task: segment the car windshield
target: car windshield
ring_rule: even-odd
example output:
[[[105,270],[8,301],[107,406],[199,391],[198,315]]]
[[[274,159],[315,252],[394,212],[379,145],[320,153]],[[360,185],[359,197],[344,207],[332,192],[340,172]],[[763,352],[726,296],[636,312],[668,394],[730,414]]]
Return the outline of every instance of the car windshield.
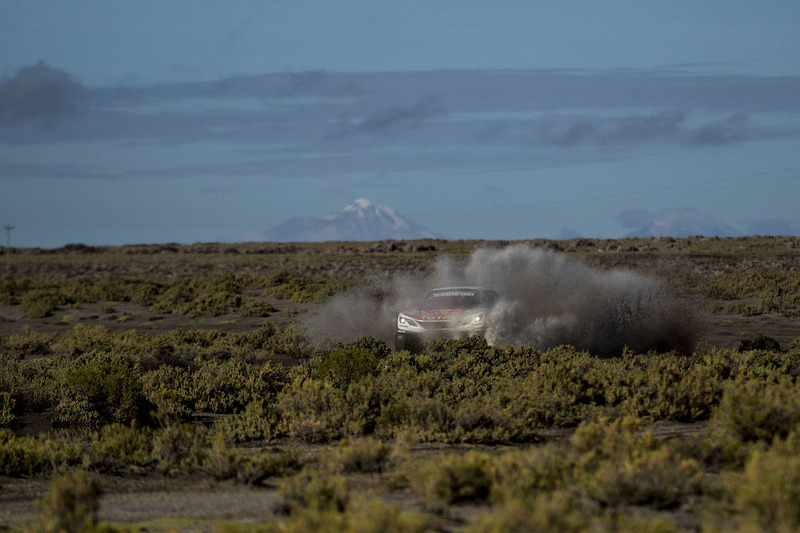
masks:
[[[429,293],[423,303],[421,308],[422,310],[445,309],[467,309],[480,307],[481,301],[478,293],[474,291],[456,290],[451,291],[444,291]]]

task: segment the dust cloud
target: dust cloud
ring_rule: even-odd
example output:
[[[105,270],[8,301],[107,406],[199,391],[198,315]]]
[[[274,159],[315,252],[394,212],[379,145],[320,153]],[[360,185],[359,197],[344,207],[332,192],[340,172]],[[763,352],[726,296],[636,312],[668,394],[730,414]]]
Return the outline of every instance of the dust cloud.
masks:
[[[320,346],[368,335],[381,339],[393,347],[396,318],[400,311],[412,309],[427,291],[433,288],[459,285],[488,287],[498,292],[503,298],[490,312],[487,321],[486,339],[490,345],[529,345],[543,350],[566,343],[594,354],[608,356],[619,355],[625,347],[637,352],[675,350],[689,354],[694,346],[697,326],[689,309],[670,294],[664,284],[653,278],[625,270],[605,270],[589,266],[560,253],[523,246],[513,246],[502,249],[478,249],[465,261],[445,257],[438,260],[429,275],[419,277],[397,276],[390,280],[376,280],[360,291],[341,295],[332,299],[308,320],[309,331]]]

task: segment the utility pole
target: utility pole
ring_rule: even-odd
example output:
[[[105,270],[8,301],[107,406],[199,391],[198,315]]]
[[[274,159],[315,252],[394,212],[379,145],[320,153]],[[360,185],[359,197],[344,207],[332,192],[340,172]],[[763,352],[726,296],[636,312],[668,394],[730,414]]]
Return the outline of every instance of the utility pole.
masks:
[[[11,230],[15,229],[15,226],[6,224],[2,227],[7,231],[7,236],[6,259],[6,263],[7,271],[10,271],[10,265],[11,243]]]

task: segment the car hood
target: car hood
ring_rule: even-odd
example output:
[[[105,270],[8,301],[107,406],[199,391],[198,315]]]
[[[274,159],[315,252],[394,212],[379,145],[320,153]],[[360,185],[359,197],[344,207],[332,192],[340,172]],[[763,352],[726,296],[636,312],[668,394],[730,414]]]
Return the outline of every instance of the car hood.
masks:
[[[448,321],[457,319],[465,316],[472,315],[485,311],[486,310],[478,308],[468,309],[443,309],[417,310],[405,311],[401,314],[413,319],[423,321]]]

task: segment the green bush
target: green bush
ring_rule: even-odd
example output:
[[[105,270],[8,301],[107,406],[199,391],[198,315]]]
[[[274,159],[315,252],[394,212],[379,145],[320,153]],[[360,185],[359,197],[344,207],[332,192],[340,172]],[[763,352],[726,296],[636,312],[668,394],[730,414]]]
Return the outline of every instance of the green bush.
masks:
[[[40,334],[33,331],[30,327],[26,327],[24,333],[6,336],[0,334],[0,358],[6,358],[18,360],[33,356],[41,356],[48,355],[51,351],[50,346],[56,335]]]
[[[345,389],[334,387],[331,383],[313,379],[296,380],[279,394],[275,405],[278,415],[276,434],[293,437],[309,442],[324,442],[350,436],[364,435],[373,429],[379,412],[379,400],[376,396],[379,392],[370,384],[355,384]]]
[[[130,471],[136,472],[144,469],[150,462],[153,449],[152,440],[153,436],[151,431],[147,428],[136,428],[119,424],[111,424],[102,427],[99,432],[94,433],[90,452],[92,466],[100,471],[112,473]]]
[[[5,274],[0,280],[0,304],[7,305],[16,305],[20,304],[22,297],[29,289],[32,283],[29,278],[19,278]]]
[[[247,455],[238,450],[230,448],[226,442],[224,435],[218,433],[213,441],[211,448],[202,456],[199,469],[218,480],[235,480],[241,483],[253,485],[259,484],[270,477],[283,476],[298,469],[299,463],[297,456],[290,450],[278,454],[262,453]]]
[[[321,510],[314,507],[302,508],[295,508],[285,522],[277,523],[273,531],[284,533],[305,533],[311,531],[323,531],[333,533],[420,533],[438,530],[434,527],[435,523],[424,514],[412,512],[401,512],[396,505],[387,503],[379,498],[368,498],[354,497],[348,503],[347,509],[341,512],[333,509]]]
[[[170,476],[175,476],[194,471],[203,465],[209,445],[209,437],[208,432],[203,426],[187,424],[173,424],[156,433],[153,440],[153,448],[152,457],[156,465],[156,469]]]
[[[227,441],[236,443],[257,440],[269,440],[277,435],[277,415],[274,408],[269,404],[259,401],[254,401],[247,405],[244,410],[223,418],[215,423],[215,430],[223,434]]]
[[[272,313],[276,312],[278,310],[268,302],[254,298],[244,297],[242,300],[241,305],[238,311],[238,314],[243,317],[267,317]]]
[[[338,348],[331,351],[321,357],[317,365],[317,376],[321,379],[328,380],[337,387],[345,387],[350,383],[358,381],[366,376],[373,374],[377,368],[378,358],[365,348]]]
[[[57,407],[57,420],[62,423],[75,423],[83,425],[92,425],[115,422],[144,424],[149,422],[149,414],[151,406],[144,395],[141,381],[136,377],[131,369],[123,365],[94,360],[67,370],[63,378],[64,391]]]
[[[284,499],[289,512],[293,514],[305,509],[311,509],[319,511],[325,511],[344,512],[347,508],[350,501],[350,488],[347,479],[339,476],[324,476],[313,470],[305,469],[296,475],[280,483],[278,491]]]
[[[237,310],[243,302],[242,289],[242,280],[232,275],[227,275],[211,280],[203,280],[195,278],[186,278],[166,289],[149,308],[155,313],[167,314],[176,313],[192,318],[208,312],[216,316]]]
[[[218,413],[230,413],[244,408],[252,402],[266,401],[274,397],[276,393],[284,387],[285,383],[284,379],[285,373],[283,369],[266,363],[258,367],[244,362],[238,359],[232,359],[225,361],[207,361],[199,365],[192,377],[192,392],[196,409]]]
[[[21,301],[21,309],[26,312],[27,316],[32,319],[44,318],[48,316],[60,306],[63,302],[59,294],[51,290],[43,289],[37,289],[26,292]]]
[[[377,473],[384,472],[392,466],[392,446],[373,438],[363,438],[351,440],[343,439],[332,453],[332,460],[337,465],[337,469],[347,473]]]
[[[407,475],[409,479],[423,491],[427,501],[442,508],[448,505],[461,502],[486,502],[491,494],[493,473],[495,460],[493,456],[483,453],[471,451],[461,455],[451,454],[434,461],[426,461],[419,465],[408,466],[412,469]]]
[[[580,503],[571,495],[564,491],[560,491],[550,494],[541,494],[529,500],[525,499],[518,499],[510,500],[498,508],[481,514],[464,529],[469,533],[529,532],[556,533],[580,533],[589,530],[590,518],[587,512],[582,511]]]
[[[492,500],[496,502],[508,502],[517,499],[527,499],[535,497],[537,494],[553,492],[569,483],[574,460],[562,450],[553,445],[547,445],[504,453],[497,458],[492,471]]]
[[[605,420],[581,425],[570,440],[575,457],[576,482],[585,489],[589,497],[605,505],[647,505],[659,508],[679,506],[689,495],[699,493],[701,489],[701,471],[697,462],[692,459],[680,457],[674,450],[648,432],[640,433],[640,423],[637,419],[630,417],[614,421]]]
[[[8,392],[4,392],[0,391],[0,428],[4,427],[8,427],[13,423],[16,418],[15,412],[16,400],[12,394]]]
[[[18,438],[9,430],[0,428],[0,473],[6,476],[31,476],[46,469],[50,464],[47,452],[39,442],[31,438]]]
[[[141,378],[143,393],[148,402],[155,406],[155,417],[163,423],[183,420],[189,417],[196,409],[197,400],[192,386],[193,380],[193,375],[190,369],[166,365],[164,365],[156,369],[144,373]]]
[[[347,288],[346,284],[334,280],[315,278],[298,272],[287,270],[279,270],[261,282],[266,296],[281,299],[288,299],[300,303],[322,302],[331,296]]]
[[[98,480],[85,472],[80,470],[61,474],[53,478],[48,492],[36,504],[39,526],[43,532],[64,533],[79,533],[99,531],[97,517],[99,506],[99,499],[102,493],[102,488]]]
[[[764,382],[752,380],[728,382],[725,386],[721,402],[714,412],[712,421],[734,437],[745,442],[761,441],[769,443],[778,438],[784,438],[794,429],[800,426],[800,395],[797,383],[789,379],[781,379],[776,382]]]
[[[85,459],[85,446],[75,443],[68,443],[58,439],[26,437],[17,437],[9,429],[0,429],[0,474],[13,477],[29,477],[37,474],[55,471],[73,465],[83,463]]]
[[[800,527],[800,508],[797,504],[800,499],[800,433],[794,431],[784,440],[775,440],[768,449],[754,449],[743,471],[729,472],[725,474],[722,486],[723,494],[720,500],[710,505],[707,520],[714,527],[724,526],[725,530],[750,531],[797,531]]]

